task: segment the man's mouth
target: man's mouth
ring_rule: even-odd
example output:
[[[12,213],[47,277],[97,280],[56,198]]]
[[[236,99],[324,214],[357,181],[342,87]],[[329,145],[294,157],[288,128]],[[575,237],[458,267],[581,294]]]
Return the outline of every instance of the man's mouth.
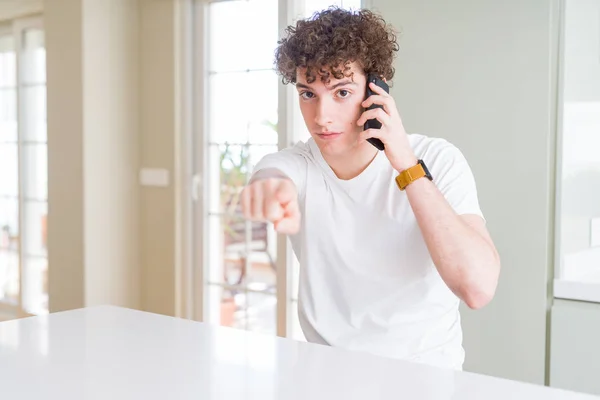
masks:
[[[318,136],[323,139],[327,140],[336,138],[341,135],[341,132],[332,132],[328,131],[326,132],[322,132],[318,133]]]

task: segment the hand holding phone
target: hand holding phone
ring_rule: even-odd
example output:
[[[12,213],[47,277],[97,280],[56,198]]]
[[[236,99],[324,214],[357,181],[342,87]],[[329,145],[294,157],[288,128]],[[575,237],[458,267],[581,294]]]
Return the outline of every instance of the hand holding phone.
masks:
[[[370,74],[367,76],[366,91],[366,95],[365,99],[370,96],[376,94],[370,89],[369,84],[374,83],[378,86],[382,88],[389,94],[389,87],[386,82],[385,82],[376,75],[374,74]],[[381,129],[381,123],[376,119],[370,119],[365,122],[364,126],[364,130],[371,129]],[[370,138],[366,140],[378,149],[382,151],[385,147],[383,143],[380,139],[376,138]],[[370,110],[376,108],[383,108],[383,105],[373,104],[365,110]]]

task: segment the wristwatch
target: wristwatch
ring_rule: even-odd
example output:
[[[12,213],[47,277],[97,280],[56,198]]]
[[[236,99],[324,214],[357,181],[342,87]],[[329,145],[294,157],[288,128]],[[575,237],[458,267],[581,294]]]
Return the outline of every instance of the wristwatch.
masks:
[[[424,177],[432,181],[433,179],[430,173],[423,160],[419,159],[417,164],[409,168],[404,170],[395,178],[398,188],[403,191],[408,185],[416,180]]]

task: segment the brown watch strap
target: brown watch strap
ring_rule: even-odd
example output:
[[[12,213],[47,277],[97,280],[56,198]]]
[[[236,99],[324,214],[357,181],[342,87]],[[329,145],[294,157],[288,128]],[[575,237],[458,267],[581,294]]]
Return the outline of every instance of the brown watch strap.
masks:
[[[404,190],[408,185],[416,180],[427,176],[427,173],[420,162],[412,167],[404,170],[395,178],[395,180],[400,190]]]

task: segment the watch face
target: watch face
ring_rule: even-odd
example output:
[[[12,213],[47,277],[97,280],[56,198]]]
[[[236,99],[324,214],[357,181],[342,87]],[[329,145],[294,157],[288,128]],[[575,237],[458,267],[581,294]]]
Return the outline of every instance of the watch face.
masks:
[[[431,176],[430,172],[427,167],[423,161],[424,160],[419,160],[419,163],[422,167],[425,173],[425,175],[428,179],[432,180],[432,176]]]

